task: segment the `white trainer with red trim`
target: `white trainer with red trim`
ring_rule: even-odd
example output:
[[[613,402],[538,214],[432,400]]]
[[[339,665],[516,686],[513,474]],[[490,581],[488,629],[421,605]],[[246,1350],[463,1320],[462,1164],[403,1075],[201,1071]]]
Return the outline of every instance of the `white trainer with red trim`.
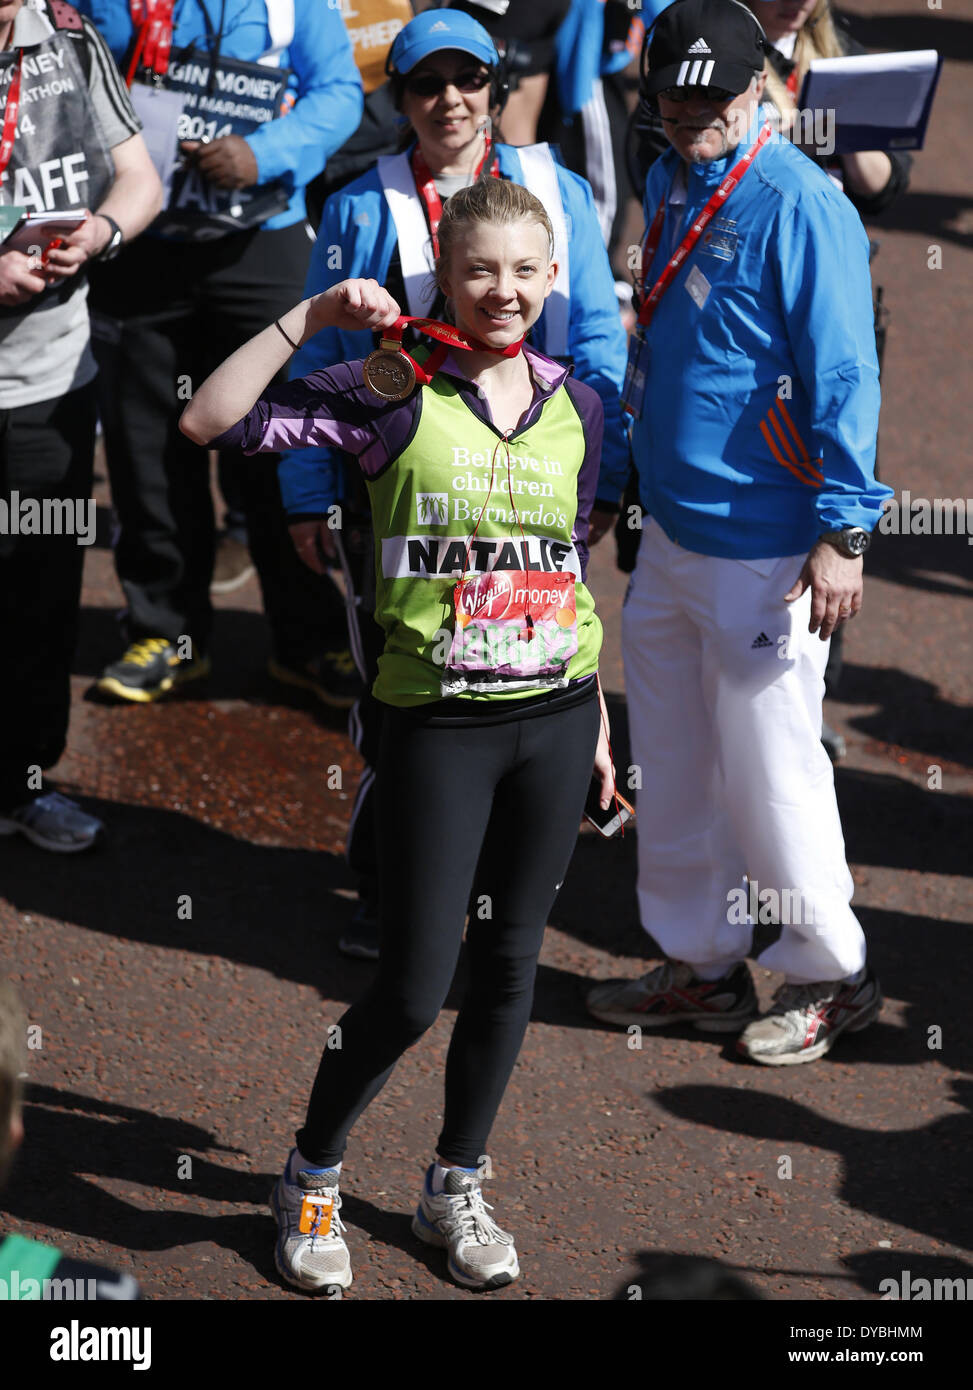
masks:
[[[737,1042],[737,1050],[756,1062],[768,1065],[795,1065],[816,1060],[830,1050],[836,1038],[844,1031],[857,1032],[878,1018],[883,1002],[881,990],[875,976],[868,972],[860,982],[836,981],[782,986],[769,1012],[747,1026]]]

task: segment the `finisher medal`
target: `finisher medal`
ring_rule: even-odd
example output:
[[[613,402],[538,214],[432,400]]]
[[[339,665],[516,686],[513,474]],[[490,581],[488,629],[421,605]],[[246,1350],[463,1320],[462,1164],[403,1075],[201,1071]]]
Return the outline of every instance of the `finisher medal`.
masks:
[[[415,387],[417,380],[416,370],[409,356],[402,350],[400,342],[383,338],[379,349],[375,350],[364,360],[362,370],[365,383],[374,394],[386,400],[399,401],[409,396]]]

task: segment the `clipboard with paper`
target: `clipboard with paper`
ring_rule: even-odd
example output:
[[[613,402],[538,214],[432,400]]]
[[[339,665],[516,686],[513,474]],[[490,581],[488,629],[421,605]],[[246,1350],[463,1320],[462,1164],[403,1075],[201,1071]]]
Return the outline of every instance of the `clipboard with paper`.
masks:
[[[942,62],[939,52],[930,49],[813,60],[804,81],[797,108],[832,113],[835,130],[835,154],[869,150],[905,150],[922,149]]]

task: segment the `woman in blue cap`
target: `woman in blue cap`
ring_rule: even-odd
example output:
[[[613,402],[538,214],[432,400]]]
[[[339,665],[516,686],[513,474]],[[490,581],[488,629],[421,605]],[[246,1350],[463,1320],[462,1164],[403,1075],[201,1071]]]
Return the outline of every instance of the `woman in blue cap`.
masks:
[[[554,228],[557,281],[531,337],[531,345],[546,355],[573,364],[573,375],[601,396],[605,420],[603,456],[615,466],[628,467],[629,445],[619,399],[627,348],[612,274],[589,184],[557,163],[548,144],[514,148],[494,141],[492,121],[503,101],[503,80],[497,49],[484,27],[463,11],[433,9],[416,16],[396,37],[387,61],[395,102],[410,132],[401,154],[379,158],[375,167],[343,188],[326,203],[305,286],[306,296],[321,293],[346,278],[371,278],[386,287],[406,315],[444,315],[432,272],[438,246],[436,231],[443,201],[461,187],[492,175],[527,186],[543,203]],[[356,510],[358,468],[343,468],[344,455],[327,448],[285,452],[279,472],[284,503],[297,551],[319,573],[331,562],[342,564],[349,596],[350,645],[367,690],[371,689],[384,639],[371,618],[368,576],[372,549],[365,516],[361,525],[348,522]],[[348,862],[359,883],[359,907],[338,944],[346,954],[375,960],[379,949],[374,895],[375,857],[371,796],[378,743],[379,707],[367,693],[351,715],[352,736],[365,762],[347,845]],[[295,355],[292,378],[368,354],[374,345],[370,332],[330,329],[319,333]],[[334,530],[336,514],[344,524]]]

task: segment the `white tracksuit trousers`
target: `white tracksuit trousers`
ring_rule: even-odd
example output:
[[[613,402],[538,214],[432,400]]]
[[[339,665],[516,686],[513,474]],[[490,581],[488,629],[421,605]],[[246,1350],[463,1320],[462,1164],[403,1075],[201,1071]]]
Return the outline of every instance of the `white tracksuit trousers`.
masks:
[[[810,591],[793,604],[782,601],[800,572],[805,556],[743,562],[699,555],[670,542],[656,522],[648,520],[623,611],[622,632],[633,763],[642,776],[637,796],[640,920],[669,956],[701,968],[710,979],[748,955],[753,928],[741,884],[745,873],[755,885],[760,921],[781,921],[781,938],[760,957],[760,963],[797,983],[843,979],[859,970],[866,959],[863,932],[849,905],[854,886],[846,862],[831,764],[821,743],[823,676],[830,644],[809,633]]]

